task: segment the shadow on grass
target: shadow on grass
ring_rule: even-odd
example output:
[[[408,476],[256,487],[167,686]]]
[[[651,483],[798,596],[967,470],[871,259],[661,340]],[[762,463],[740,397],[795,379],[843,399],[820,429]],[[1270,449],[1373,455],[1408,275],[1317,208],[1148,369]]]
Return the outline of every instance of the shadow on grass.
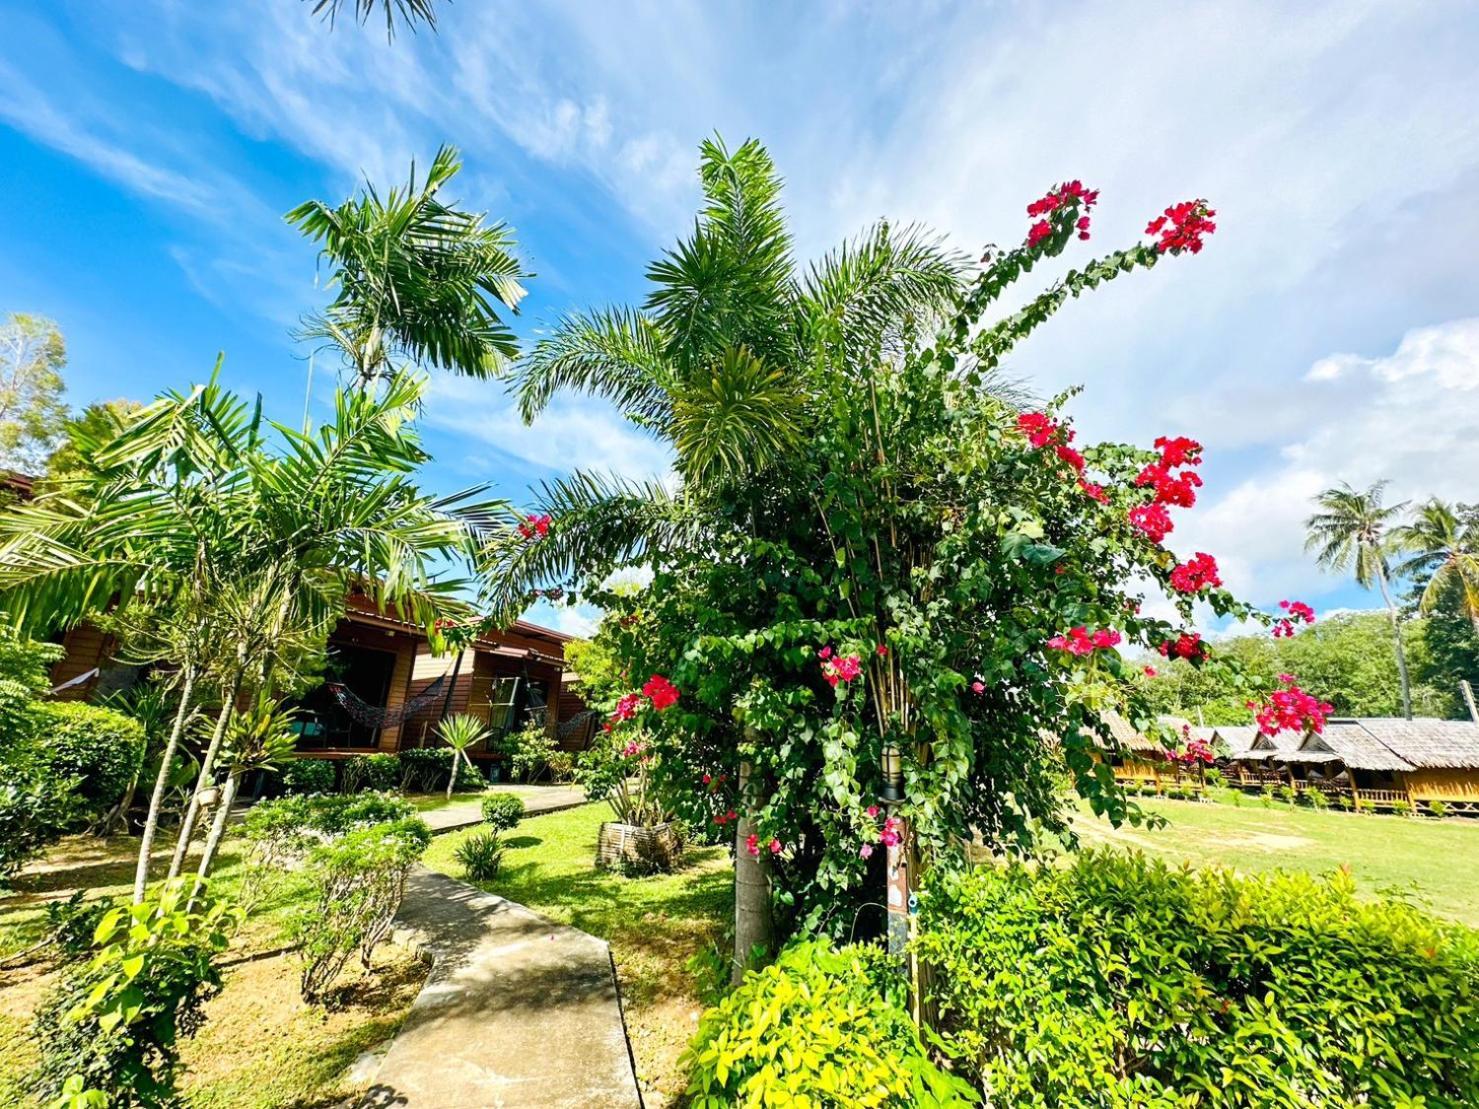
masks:
[[[530,848],[540,845],[543,841],[540,837],[529,835],[518,835],[503,839],[503,845],[507,848],[517,849]]]

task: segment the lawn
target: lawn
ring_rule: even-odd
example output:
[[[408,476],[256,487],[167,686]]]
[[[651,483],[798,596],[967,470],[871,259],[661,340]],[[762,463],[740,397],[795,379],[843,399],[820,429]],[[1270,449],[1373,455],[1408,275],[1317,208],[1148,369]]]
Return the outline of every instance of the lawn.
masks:
[[[303,1109],[334,1104],[356,1091],[346,1073],[358,1056],[390,1038],[399,1027],[425,978],[425,967],[407,951],[387,944],[377,952],[375,971],[365,976],[352,961],[328,1007],[307,1006],[298,996],[298,963],[280,941],[282,923],[304,892],[301,885],[288,884],[269,895],[236,938],[225,960],[226,980],[223,993],[208,1004],[205,1027],[181,1049],[187,1072],[181,1088],[191,1109]],[[76,888],[87,888],[95,895],[128,893],[138,841],[118,837],[108,841],[78,836],[63,841],[18,880],[16,890],[0,898],[0,956],[20,951],[43,936],[46,902],[65,899]],[[43,962],[0,971],[0,1105],[33,1106],[20,1090],[20,1081],[35,1057],[28,1016],[53,979],[55,968]],[[239,889],[243,871],[237,858],[224,850],[215,881],[228,893]],[[167,857],[160,856],[155,867],[167,867]]]
[[[1117,830],[1084,811],[1074,823],[1084,843],[1138,848],[1152,855],[1199,864],[1222,864],[1248,873],[1280,868],[1325,872],[1348,866],[1364,892],[1408,894],[1438,913],[1479,928],[1479,820],[1407,818],[1304,809],[1275,801],[1267,808],[1259,797],[1241,796],[1242,806],[1143,798],[1141,808],[1164,816],[1169,824],[1157,829],[1124,827]]]
[[[704,1006],[699,979],[685,967],[690,958],[720,941],[732,914],[732,870],[725,847],[690,847],[684,868],[675,874],[630,878],[593,867],[600,822],[611,819],[610,807],[601,803],[525,819],[504,838],[507,848],[500,875],[480,887],[609,941],[617,968],[626,1019],[645,1100],[652,1109],[675,1102],[687,1080],[677,1064]],[[458,878],[463,876],[453,853],[476,828],[437,837],[425,861],[428,866]]]

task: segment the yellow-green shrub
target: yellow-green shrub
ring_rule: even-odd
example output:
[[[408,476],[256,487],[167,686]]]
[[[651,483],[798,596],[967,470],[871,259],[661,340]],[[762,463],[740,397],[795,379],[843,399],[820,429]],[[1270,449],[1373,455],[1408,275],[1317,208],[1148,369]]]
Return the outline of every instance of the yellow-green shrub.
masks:
[[[942,1036],[962,1072],[970,1071],[995,1105],[1113,1107],[1341,1107],[1377,1105],[1452,1109],[1479,1104],[1479,933],[1437,920],[1401,901],[1358,901],[1349,876],[1270,875],[1242,878],[1225,871],[1174,869],[1136,855],[1091,852],[1067,869],[1017,866],[941,878],[922,898],[917,949],[934,971]]]

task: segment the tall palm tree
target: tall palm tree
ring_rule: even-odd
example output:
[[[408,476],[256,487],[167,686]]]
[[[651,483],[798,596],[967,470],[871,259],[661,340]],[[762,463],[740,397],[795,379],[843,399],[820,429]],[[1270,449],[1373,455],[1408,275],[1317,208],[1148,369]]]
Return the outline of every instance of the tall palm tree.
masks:
[[[1387,561],[1396,547],[1391,523],[1407,508],[1407,502],[1391,505],[1382,504],[1387,483],[1385,479],[1360,492],[1347,483],[1324,491],[1315,500],[1321,511],[1307,518],[1305,550],[1314,552],[1319,566],[1340,573],[1352,568],[1356,582],[1369,590],[1374,584],[1380,591],[1387,609],[1399,673],[1403,713],[1406,718],[1412,718],[1410,682],[1401,634],[1401,620],[1390,589],[1391,570]]]
[[[1479,506],[1460,505],[1455,508],[1435,497],[1419,507],[1412,522],[1395,529],[1394,538],[1399,548],[1406,556],[1397,567],[1397,573],[1420,580],[1424,586],[1419,598],[1419,611],[1430,612],[1448,586],[1455,586],[1462,598],[1464,608],[1475,628],[1479,632]]]
[[[613,402],[632,424],[671,447],[682,491],[582,471],[543,487],[540,508],[560,521],[547,542],[496,544],[490,551],[490,599],[497,610],[516,615],[531,584],[639,560],[667,546],[703,547],[706,535],[734,525],[722,493],[754,478],[784,456],[804,448],[809,411],[826,402],[827,380],[853,375],[899,347],[908,328],[927,329],[963,296],[966,260],[920,229],[880,223],[803,270],[797,266],[780,201],[781,181],[766,150],[753,140],[731,151],[716,137],[701,146],[700,176],[705,202],[691,234],[647,268],[652,290],[641,307],[610,308],[570,316],[513,368],[511,385],[525,419],[532,421],[558,392],[573,389]],[[752,949],[771,947],[770,858],[744,849],[757,805],[746,804],[735,826],[735,977],[741,974]],[[738,785],[749,799],[764,788],[741,761]]]
[[[457,150],[444,146],[438,151],[424,180],[419,182],[414,164],[405,188],[392,188],[384,197],[368,182],[362,194],[335,207],[313,199],[288,212],[285,218],[321,246],[321,258],[331,268],[328,283],[336,297],[324,311],[307,319],[303,337],[337,346],[364,386],[395,373],[398,359],[486,378],[518,353],[514,335],[499,314],[500,307],[514,313],[525,292],[521,282],[526,276],[513,252],[513,233],[502,223],[486,223],[484,215],[460,211],[438,195],[462,167]]]

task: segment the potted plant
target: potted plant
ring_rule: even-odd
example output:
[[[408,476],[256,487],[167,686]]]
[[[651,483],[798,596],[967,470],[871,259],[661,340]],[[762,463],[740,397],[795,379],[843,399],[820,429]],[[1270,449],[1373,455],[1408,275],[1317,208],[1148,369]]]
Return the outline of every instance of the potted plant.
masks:
[[[606,732],[581,758],[578,776],[590,799],[609,801],[616,819],[601,823],[595,860],[598,868],[625,870],[640,873],[672,870],[681,862],[683,842],[671,813],[657,798],[652,779],[654,756],[648,752],[646,742],[638,731],[627,731],[619,736]]]

